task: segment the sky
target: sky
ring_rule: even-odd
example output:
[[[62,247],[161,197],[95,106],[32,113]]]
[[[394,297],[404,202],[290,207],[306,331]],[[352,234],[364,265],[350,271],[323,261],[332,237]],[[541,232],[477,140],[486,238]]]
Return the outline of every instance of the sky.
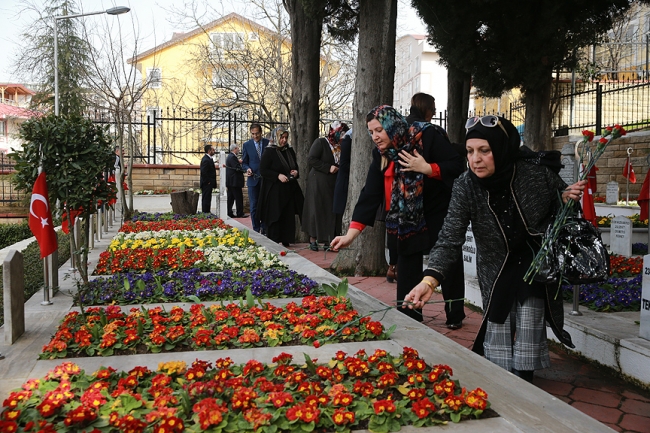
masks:
[[[192,0],[77,0],[84,12],[92,12],[104,10],[116,6],[126,6],[131,8],[131,13],[115,17],[106,15],[85,17],[87,26],[92,26],[96,20],[97,25],[103,24],[103,20],[112,20],[119,19],[122,27],[132,29],[132,20],[138,29],[143,51],[170,39],[174,32],[186,32],[197,27],[189,23],[179,22],[172,10],[184,7],[188,10]],[[9,83],[19,83],[23,81],[20,76],[12,74],[15,58],[21,47],[20,35],[28,30],[30,25],[36,18],[33,12],[24,12],[24,0],[0,0],[0,14],[3,18],[0,28],[0,45],[2,53],[0,57],[0,82]],[[425,33],[425,27],[411,6],[409,0],[398,0],[398,37],[407,33],[421,34]],[[224,15],[234,11],[246,17],[251,17],[249,0],[209,0],[210,7]],[[196,0],[200,11],[205,9],[204,0]],[[30,0],[40,6],[45,0]],[[212,20],[218,17],[214,15],[210,15]]]

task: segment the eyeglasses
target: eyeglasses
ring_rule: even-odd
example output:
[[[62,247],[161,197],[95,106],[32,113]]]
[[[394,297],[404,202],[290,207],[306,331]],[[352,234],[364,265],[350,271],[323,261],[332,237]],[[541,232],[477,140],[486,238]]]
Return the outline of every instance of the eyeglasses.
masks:
[[[509,135],[502,124],[497,116],[491,115],[481,117],[475,116],[468,119],[465,126],[467,132],[479,123],[485,127],[491,128],[494,127],[499,126],[506,136],[509,138]]]

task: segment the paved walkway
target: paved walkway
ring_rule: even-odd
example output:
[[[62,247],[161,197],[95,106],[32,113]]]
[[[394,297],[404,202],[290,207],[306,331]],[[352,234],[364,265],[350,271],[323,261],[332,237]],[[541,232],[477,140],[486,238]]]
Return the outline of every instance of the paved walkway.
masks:
[[[551,368],[535,372],[534,385],[571,405],[615,430],[621,432],[650,433],[650,392],[629,383],[612,374],[609,370],[581,360],[576,356],[554,347],[551,352]],[[424,322],[431,328],[469,349],[481,323],[482,314],[465,307],[466,318],[463,322],[464,326],[459,330],[452,331],[445,327],[445,316],[442,303],[428,304],[424,309]],[[347,277],[350,284],[389,305],[395,305],[395,283],[389,283],[382,277]],[[336,256],[333,252],[311,251],[306,243],[298,243],[289,248],[324,269],[328,269]],[[250,227],[250,217],[236,220]],[[437,293],[434,299],[442,301],[442,296]]]

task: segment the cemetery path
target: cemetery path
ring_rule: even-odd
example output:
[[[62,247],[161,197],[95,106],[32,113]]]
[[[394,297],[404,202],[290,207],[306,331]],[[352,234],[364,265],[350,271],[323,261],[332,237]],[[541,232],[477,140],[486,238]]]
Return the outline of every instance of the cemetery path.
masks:
[[[625,381],[614,374],[608,369],[583,360],[576,355],[569,353],[557,345],[551,345],[551,368],[535,371],[534,385],[619,432],[642,433],[650,433],[650,391]],[[470,348],[482,319],[481,313],[465,307],[466,318],[460,330],[449,330],[445,325],[445,315],[442,303],[428,304],[424,309],[424,323],[431,328],[465,347]],[[389,305],[395,305],[396,283],[388,283],[384,277],[347,277],[350,284],[381,301]],[[292,244],[289,248],[323,269],[328,270],[337,253],[310,250],[308,243]],[[235,220],[251,228],[250,217]],[[442,294],[436,293],[434,300],[442,300]]]

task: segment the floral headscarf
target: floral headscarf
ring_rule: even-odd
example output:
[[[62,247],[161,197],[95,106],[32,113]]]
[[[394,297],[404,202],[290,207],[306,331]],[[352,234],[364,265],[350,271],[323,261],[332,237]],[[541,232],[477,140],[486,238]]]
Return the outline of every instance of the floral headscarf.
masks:
[[[422,173],[403,171],[399,159],[399,153],[403,150],[411,154],[416,150],[421,154],[423,153],[422,134],[425,129],[432,125],[424,122],[414,122],[410,128],[403,116],[392,107],[384,105],[374,108],[369,114],[379,121],[391,141],[390,147],[383,152],[383,156],[393,161],[394,179],[392,187],[390,208],[386,218],[386,225],[388,233],[396,235],[402,245],[400,249],[406,251],[418,251],[418,244],[426,241],[426,236],[415,236],[427,231],[426,222],[424,216],[424,202],[423,197],[424,177]]]
[[[327,139],[330,145],[336,163],[339,163],[341,148],[340,144],[345,134],[349,129],[348,125],[346,123],[342,123],[338,121],[334,121],[330,126],[330,130],[327,136]]]

